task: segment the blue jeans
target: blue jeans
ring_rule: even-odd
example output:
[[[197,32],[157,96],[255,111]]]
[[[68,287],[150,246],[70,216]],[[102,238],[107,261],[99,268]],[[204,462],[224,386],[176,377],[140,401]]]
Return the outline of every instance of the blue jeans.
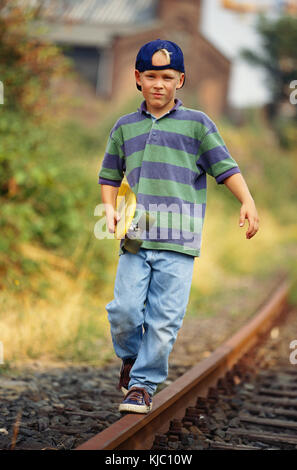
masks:
[[[132,358],[136,359],[130,373],[129,388],[136,386],[145,388],[150,395],[154,394],[158,384],[163,382],[168,374],[168,359],[184,317],[188,302],[191,286],[194,262],[194,257],[189,255],[167,250],[157,250],[140,248],[137,254],[126,252],[120,255],[114,287],[114,299],[106,305],[110,324],[112,341],[116,355],[121,359]]]

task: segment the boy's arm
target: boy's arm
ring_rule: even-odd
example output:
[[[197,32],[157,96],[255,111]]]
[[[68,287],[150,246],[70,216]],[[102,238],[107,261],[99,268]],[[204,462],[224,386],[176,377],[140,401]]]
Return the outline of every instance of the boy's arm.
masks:
[[[120,216],[116,213],[116,199],[119,191],[119,187],[109,185],[101,184],[101,195],[102,201],[105,207],[106,219],[107,226],[110,233],[114,233],[116,224],[119,220]]]
[[[246,233],[246,238],[249,239],[253,237],[257,233],[259,226],[259,219],[256,207],[253,199],[250,193],[247,185],[241,173],[236,173],[225,179],[224,183],[228,188],[242,204],[241,206],[239,223],[240,227],[244,225],[245,219],[248,219],[249,225],[248,229]]]
[[[119,189],[125,173],[125,157],[122,149],[122,145],[119,140],[115,138],[115,134],[120,129],[117,122],[111,131],[107,144],[99,175],[99,180],[98,182],[101,186],[101,198],[105,207],[106,221],[107,227],[110,233],[114,233],[116,224],[120,218],[116,211],[116,201]]]

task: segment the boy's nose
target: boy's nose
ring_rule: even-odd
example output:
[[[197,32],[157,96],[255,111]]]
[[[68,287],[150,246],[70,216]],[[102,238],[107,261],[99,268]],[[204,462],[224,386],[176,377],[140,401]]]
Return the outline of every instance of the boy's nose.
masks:
[[[157,80],[154,84],[154,88],[158,89],[163,88],[163,84],[161,80]]]

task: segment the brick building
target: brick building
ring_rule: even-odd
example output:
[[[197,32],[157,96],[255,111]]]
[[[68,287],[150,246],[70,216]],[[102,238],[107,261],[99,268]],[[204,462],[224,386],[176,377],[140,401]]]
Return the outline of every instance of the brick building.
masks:
[[[140,46],[153,39],[162,38],[177,42],[184,52],[186,73],[186,86],[178,92],[181,98],[188,93],[196,97],[202,109],[212,115],[219,115],[226,109],[231,63],[217,48],[200,33],[202,0],[61,0],[34,0],[34,5],[38,4],[40,9],[38,28],[41,24],[46,26],[45,36],[64,47],[65,53],[73,58],[78,71],[94,85],[96,95],[117,102],[135,93],[136,88],[133,78],[135,58]]]

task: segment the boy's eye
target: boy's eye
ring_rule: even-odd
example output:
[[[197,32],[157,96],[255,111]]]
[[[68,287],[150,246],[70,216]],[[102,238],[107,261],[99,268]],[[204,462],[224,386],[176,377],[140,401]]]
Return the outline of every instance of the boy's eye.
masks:
[[[167,81],[173,80],[174,77],[168,76],[163,77],[163,79]],[[149,75],[145,75],[145,77],[150,79],[154,79],[156,78],[155,75],[147,74]]]

